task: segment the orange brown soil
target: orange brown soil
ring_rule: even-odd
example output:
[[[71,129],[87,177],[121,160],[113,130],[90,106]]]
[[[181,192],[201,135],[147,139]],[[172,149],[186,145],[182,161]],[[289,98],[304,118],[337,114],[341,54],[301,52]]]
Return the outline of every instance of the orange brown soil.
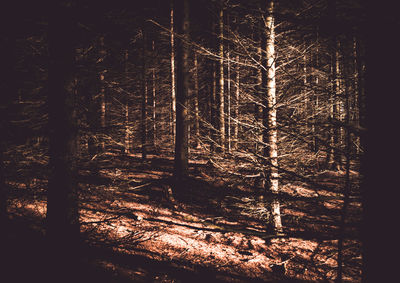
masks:
[[[109,251],[87,258],[91,266],[113,275],[106,282],[171,282],[210,281],[233,282],[264,281],[277,282],[284,281],[303,282],[332,281],[336,278],[337,258],[337,235],[343,196],[340,191],[344,177],[344,173],[326,172],[312,176],[312,181],[322,185],[317,189],[298,181],[281,184],[281,207],[284,234],[276,237],[265,226],[268,197],[262,199],[259,192],[232,176],[221,172],[210,166],[203,160],[191,162],[190,176],[180,188],[175,188],[171,180],[172,159],[149,156],[148,160],[142,162],[139,156],[132,155],[122,158],[108,156],[109,164],[103,163],[103,167],[94,178],[87,169],[81,171],[80,189],[82,232],[92,246]],[[344,281],[359,283],[361,271],[360,245],[357,234],[360,217],[360,204],[356,198],[351,198],[346,225],[344,246]],[[28,189],[24,184],[12,183],[17,194],[10,202],[10,214],[44,218],[46,211],[46,204],[43,193],[37,197],[29,197]],[[36,193],[46,183],[38,179],[35,183]],[[172,192],[173,202],[168,192],[169,188]],[[38,224],[37,229],[44,229]],[[353,172],[352,179],[356,177]]]

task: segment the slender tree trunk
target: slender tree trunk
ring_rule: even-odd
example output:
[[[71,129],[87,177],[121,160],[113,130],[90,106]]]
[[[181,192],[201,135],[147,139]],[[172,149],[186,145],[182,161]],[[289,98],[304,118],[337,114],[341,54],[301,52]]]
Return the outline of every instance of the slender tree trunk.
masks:
[[[369,63],[362,59],[367,51],[365,39],[359,39],[357,46],[357,60],[358,104],[359,125],[362,130],[359,135],[360,137],[360,160],[359,172],[360,188],[362,200],[361,204],[362,214],[361,232],[362,260],[362,282],[367,282],[373,272],[368,271],[371,262],[371,240],[369,240],[369,233],[371,230],[370,222],[367,217],[372,212],[369,212],[372,206],[369,200],[372,200],[373,192],[369,189],[376,184],[380,184],[381,176],[368,176],[369,172],[374,171],[377,167],[369,164],[371,160],[376,160],[377,155],[373,155],[374,142],[370,135],[368,135],[368,128],[373,127],[374,116],[367,113],[373,113],[377,106],[372,104],[378,100],[372,98],[374,93],[378,93],[378,88],[377,84],[372,82],[374,80],[374,71],[366,71],[366,67],[373,67],[374,64]],[[373,48],[368,51],[376,51],[376,48]]]
[[[334,120],[338,119],[339,115],[339,101],[338,99],[340,90],[339,73],[339,52],[338,54],[339,47],[339,43],[336,32],[332,35],[331,44],[332,49],[331,62],[331,69],[332,91],[330,99],[331,106],[330,113],[330,120]],[[332,124],[330,132],[330,149],[328,150],[327,161],[328,165],[331,170],[340,170],[341,160],[339,152],[339,143],[340,129],[336,126]],[[332,25],[336,25],[336,0],[328,1],[329,17]]]
[[[317,116],[319,105],[319,90],[318,92],[319,84],[319,76],[318,72],[314,72],[315,81],[314,79],[315,87],[315,88],[313,96],[313,103],[312,112],[313,120],[311,128],[312,132],[312,148],[313,152],[318,152],[319,147],[317,133]],[[318,32],[317,34],[316,50],[315,55],[315,65],[317,70],[319,70],[319,45]],[[317,159],[317,167],[319,167],[318,164],[319,164]]]
[[[194,88],[195,93],[194,100],[194,115],[195,119],[194,123],[195,129],[195,148],[200,148],[199,137],[200,139],[200,132],[199,111],[199,92],[198,71],[198,67],[197,52],[194,52],[194,69],[195,67],[194,74]]]
[[[189,0],[177,0],[175,8],[176,14],[177,32],[183,37],[178,40],[177,45],[177,88],[176,97],[177,101],[176,116],[176,128],[175,147],[174,176],[177,181],[178,180],[187,175],[188,167],[188,116],[187,105],[189,85],[188,74],[189,74],[188,57],[189,53],[187,40],[189,40]]]
[[[171,0],[170,21],[170,34],[171,56],[171,118],[172,116],[171,123],[171,129],[172,133],[173,144],[175,144],[176,124],[176,90],[175,81],[176,83],[175,74],[175,49],[174,28],[174,0]]]
[[[227,95],[226,93],[227,99],[227,146],[228,152],[231,152],[231,139],[232,141],[231,132],[231,81],[231,72],[230,51],[230,45],[228,40],[226,46],[227,51],[226,54],[227,60],[226,58],[227,66]],[[230,33],[230,17],[228,11],[226,13],[226,22],[228,37]]]
[[[264,146],[262,145],[263,141],[263,131],[262,127],[263,123],[263,108],[259,105],[256,102],[255,109],[255,114],[254,112],[256,122],[259,127],[259,129],[257,129],[256,142],[256,153],[259,154],[261,150],[262,151]],[[258,71],[257,77],[257,81],[259,94],[256,100],[261,102],[262,104],[263,98],[265,95],[266,89],[262,87],[262,71],[260,68]],[[260,57],[261,55],[261,47],[260,49]]]
[[[101,109],[100,120],[101,133],[102,137],[105,133],[106,121],[106,104],[105,83],[105,75],[106,71],[103,67],[99,75],[99,80],[100,88],[99,93]],[[106,56],[106,51],[104,47],[104,36],[101,36],[99,39],[100,50],[99,54],[101,59],[102,64],[104,64],[104,60]],[[106,149],[105,148],[105,143],[104,138],[101,138],[101,142],[100,145],[102,150]]]
[[[223,43],[224,39],[224,26],[223,15],[224,17],[223,8],[223,1],[221,1],[220,4],[221,5],[219,13],[219,19],[218,23],[219,29],[219,37],[218,44],[219,48],[218,73],[218,84],[219,112],[218,110],[219,118],[218,116],[219,122],[219,138],[220,148],[223,152],[225,149],[225,117],[224,86],[224,47]]]
[[[257,129],[255,145],[255,151],[258,155],[262,151],[263,133],[262,126],[263,116],[262,112],[263,110],[259,103],[263,101],[265,94],[266,89],[262,85],[262,78],[263,74],[261,68],[256,69],[257,87],[257,94],[254,110],[254,118],[257,124],[259,129]],[[265,32],[263,29],[261,22],[259,25],[259,32],[254,32],[254,39],[256,43],[259,39],[261,42],[261,37],[262,37],[261,33]],[[261,62],[262,59],[262,54],[265,50],[263,52],[262,43],[257,48],[257,52]]]
[[[336,282],[342,282],[343,274],[343,247],[344,243],[347,209],[348,211],[351,184],[350,181],[350,150],[351,134],[348,127],[345,134],[345,179],[344,194],[343,205],[341,211],[341,215],[339,227],[338,252],[338,260],[337,258],[338,266]],[[350,105],[349,101],[350,97],[350,91],[348,79],[350,79],[346,75],[350,74],[349,69],[350,62],[347,62],[347,64],[344,64],[344,72],[345,96],[344,100],[345,108],[344,124],[349,126],[350,120]]]
[[[142,37],[143,42],[142,51],[142,86],[141,109],[141,141],[142,159],[146,159],[147,155],[147,127],[146,123],[147,113],[147,92],[148,88],[147,83],[147,77],[146,72],[147,74],[146,57],[146,35],[144,29],[142,29]]]
[[[266,89],[266,94],[264,99],[263,120],[263,141],[266,146],[265,146],[263,155],[266,161],[266,168],[265,177],[266,181],[265,186],[265,190],[277,195],[279,191],[278,155],[277,140],[278,132],[277,134],[276,105],[276,94],[275,71],[275,43],[274,20],[273,14],[274,8],[274,1],[266,1],[267,5],[266,26],[266,32],[262,34],[262,46],[265,51],[266,49],[265,56],[262,60],[262,64],[268,71],[263,70],[262,83],[263,89]],[[280,204],[278,198],[274,197],[271,206],[271,212],[274,231],[277,233],[281,233],[283,229],[282,226],[280,210]]]
[[[87,82],[86,82],[82,91],[86,96],[86,101],[88,105],[87,120],[89,128],[89,134],[87,142],[87,149],[90,159],[94,156],[99,152],[99,143],[98,136],[100,129],[100,105],[99,101],[93,93],[91,88],[96,85],[97,78],[92,78]]]
[[[228,140],[227,144],[228,148],[228,152],[231,152],[232,145],[231,130],[231,104],[231,78],[230,80],[231,75],[231,71],[230,54],[229,46],[228,44],[227,61],[227,109],[228,113],[227,114],[228,118],[227,133]]]
[[[214,151],[216,147],[217,139],[216,141],[217,132],[216,134],[217,128],[217,113],[218,113],[216,105],[217,103],[217,80],[216,69],[216,65],[215,61],[211,61],[213,62],[210,62],[210,66],[212,78],[212,87],[210,99],[210,140],[211,138],[210,145],[211,151]]]
[[[354,55],[354,102],[355,116],[354,118],[356,126],[359,127],[361,126],[360,121],[360,101],[361,101],[360,97],[363,96],[363,85],[361,77],[362,70],[360,56],[359,57],[360,49],[359,44],[357,39],[358,38],[354,37],[354,45],[353,49]],[[356,153],[359,154],[361,153],[361,146],[360,135],[358,135],[357,134],[355,143],[356,149]]]
[[[156,121],[156,81],[155,64],[153,64],[152,73],[152,117],[153,137],[153,148],[156,148],[157,144],[156,142],[157,140]],[[155,43],[153,39],[152,44],[152,49],[154,55],[155,49]]]
[[[128,94],[126,94],[125,113],[125,153],[128,154],[130,153],[130,135],[129,116],[129,105],[130,99]],[[126,79],[128,78],[128,67],[129,51],[126,49],[124,53],[124,60],[125,62],[124,71]]]
[[[235,105],[234,110],[235,114],[235,118],[234,139],[234,146],[233,144],[234,149],[237,149],[238,147],[239,127],[239,115],[240,95],[240,65],[237,65],[236,68],[236,75],[235,82],[236,80],[235,97]],[[236,55],[236,60],[238,63],[239,59],[239,55]]]
[[[334,71],[333,75],[334,79],[333,104],[333,119],[341,120],[341,88],[340,71],[339,46],[340,42],[336,38],[336,46],[334,56]],[[342,136],[342,127],[336,127],[335,125],[333,133],[333,145],[334,149],[333,152],[334,156],[334,161],[331,168],[335,170],[340,170],[342,166],[341,157],[340,150],[341,152]]]
[[[308,95],[307,97],[308,89],[307,85],[308,83],[308,79],[307,58],[307,54],[305,51],[303,58],[303,80],[304,88],[303,86],[304,93],[303,91],[304,99],[304,110],[305,124],[307,132],[308,132],[309,128],[309,123],[308,118],[309,120],[309,115],[308,110],[309,104]]]

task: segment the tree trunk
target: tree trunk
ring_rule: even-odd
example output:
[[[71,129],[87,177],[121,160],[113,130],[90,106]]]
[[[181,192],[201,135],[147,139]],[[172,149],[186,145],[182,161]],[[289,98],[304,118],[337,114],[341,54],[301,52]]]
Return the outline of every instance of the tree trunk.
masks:
[[[200,148],[199,137],[200,139],[200,132],[199,111],[199,92],[198,71],[198,66],[197,53],[195,50],[194,55],[194,69],[195,67],[194,74],[194,89],[195,93],[194,100],[194,115],[195,119],[194,123],[195,129],[195,148]]]
[[[99,75],[99,82],[100,88],[99,93],[101,109],[100,113],[101,113],[100,117],[101,135],[104,136],[105,132],[106,122],[106,104],[105,83],[105,75],[106,71],[103,67]],[[101,36],[99,40],[100,50],[99,54],[102,63],[100,64],[104,64],[104,62],[106,55],[106,51],[104,47],[104,36]],[[101,145],[101,149],[104,150],[105,148],[105,142],[104,138],[102,137],[100,145]]]
[[[48,46],[50,60],[48,80],[49,142],[50,172],[47,197],[47,235],[50,251],[50,264],[49,271],[58,275],[71,276],[75,262],[72,258],[75,254],[79,238],[80,227],[78,207],[76,154],[77,150],[76,140],[78,131],[77,127],[76,98],[73,92],[73,84],[75,68],[74,41],[76,33],[71,8],[62,6],[57,2],[52,4],[53,8],[49,21]],[[63,272],[59,273],[61,268]]]
[[[339,46],[339,42],[335,31],[331,39],[331,46],[332,50],[331,61],[331,69],[332,91],[330,99],[331,106],[330,107],[330,120],[334,120],[338,119],[340,110],[339,107],[340,106],[338,96],[339,98],[340,87],[339,76],[339,52],[338,54]],[[332,124],[330,132],[330,143],[327,158],[327,162],[330,170],[340,170],[341,162],[339,151],[339,146],[340,128]],[[328,2],[329,17],[332,22],[331,24],[334,25],[336,24],[336,0],[333,0]]]
[[[255,151],[258,155],[264,146],[262,144],[263,140],[263,133],[262,126],[263,116],[262,112],[263,110],[260,104],[262,101],[265,94],[266,89],[262,85],[262,78],[263,74],[261,68],[255,69],[255,75],[257,79],[256,85],[257,83],[256,89],[257,93],[255,98],[254,111],[254,119],[257,125],[255,140]],[[265,32],[262,27],[262,23],[259,23],[259,31],[254,33],[254,41],[256,42],[261,41],[261,37],[262,37],[261,33]],[[263,54],[261,53],[265,52],[260,44],[257,48],[257,54],[261,62]]]
[[[307,65],[307,55],[306,51],[303,57],[303,89],[304,101],[304,112],[305,128],[308,133],[309,127],[309,120],[308,122],[309,116],[308,109],[309,105],[309,101],[307,96],[308,90],[307,83],[308,85],[308,75],[307,70],[308,72]]]
[[[224,17],[223,8],[223,1],[220,1],[220,7],[218,23],[219,29],[218,45],[219,49],[218,54],[219,54],[218,67],[218,84],[219,90],[218,88],[219,110],[218,112],[219,116],[218,118],[219,122],[219,140],[221,152],[225,150],[225,112],[224,107],[225,109],[224,94],[224,48],[223,44],[224,38],[224,26],[223,15]]]
[[[354,91],[355,95],[354,96],[354,102],[355,116],[354,118],[356,126],[359,127],[361,126],[361,121],[360,112],[361,108],[360,106],[361,102],[361,98],[363,95],[364,89],[362,79],[362,63],[360,57],[360,45],[358,41],[357,37],[354,37]],[[357,134],[355,143],[356,149],[356,153],[359,154],[361,153],[361,143],[360,136]]]
[[[276,116],[276,94],[275,71],[275,43],[274,20],[273,14],[274,8],[274,1],[266,1],[267,5],[266,26],[266,32],[262,34],[262,46],[265,51],[266,49],[265,56],[262,60],[263,65],[267,71],[265,71],[263,67],[262,83],[263,89],[266,89],[266,94],[263,102],[264,106],[263,111],[263,141],[265,146],[263,154],[266,162],[265,179],[265,190],[271,192],[275,195],[279,193],[278,172],[277,123]],[[282,232],[282,227],[280,211],[280,204],[278,198],[274,196],[271,206],[271,212],[274,231],[278,233]]]
[[[236,80],[235,97],[235,105],[234,109],[235,115],[235,119],[234,138],[234,146],[233,144],[234,149],[238,149],[239,126],[239,115],[240,95],[240,66],[239,63],[236,67],[236,75],[235,82]],[[239,55],[236,55],[236,60],[238,63],[239,59]]]
[[[188,57],[189,53],[187,40],[189,40],[189,4],[188,0],[177,0],[175,8],[176,14],[177,32],[183,37],[178,40],[177,45],[177,86],[176,99],[177,103],[176,114],[176,126],[175,149],[174,172],[174,177],[178,180],[187,175],[188,165],[188,116],[187,105],[189,85],[188,74],[189,74]]]
[[[146,74],[147,70],[146,61],[146,36],[145,31],[146,30],[142,29],[142,38],[143,42],[142,51],[142,85],[141,108],[141,119],[140,123],[141,127],[141,143],[142,159],[146,159],[147,155],[147,127],[146,123],[147,113],[147,78]]]
[[[217,91],[217,80],[216,69],[216,65],[215,61],[211,61],[210,63],[209,61],[211,71],[212,87],[211,93],[209,101],[210,107],[210,131],[209,135],[210,139],[210,150],[213,151],[215,150],[217,142],[216,137],[217,137],[217,133],[216,133],[218,125],[217,124],[217,113],[218,113],[216,105],[217,103],[217,99],[216,95]]]
[[[344,241],[345,235],[346,217],[349,204],[351,183],[350,182],[350,162],[351,158],[350,153],[350,148],[351,134],[348,127],[346,128],[344,145],[345,147],[344,151],[345,163],[345,175],[344,194],[343,205],[341,211],[341,215],[339,227],[338,252],[337,262],[338,262],[337,276],[336,281],[338,282],[342,282],[343,272],[343,251]],[[349,76],[350,72],[349,68],[350,62],[347,62],[347,64],[343,64],[344,68],[343,67],[345,89],[344,106],[345,110],[344,121],[345,126],[350,124],[350,105],[349,101],[350,97]]]
[[[130,135],[129,116],[130,97],[126,92],[125,97],[126,95],[125,108],[125,141],[124,139],[125,147],[125,153],[128,154],[130,153]],[[126,49],[124,53],[124,60],[125,64],[124,68],[125,78],[128,79],[128,67],[129,51]]]
[[[317,134],[318,130],[317,125],[317,116],[319,105],[319,90],[318,92],[319,84],[319,73],[314,71],[314,78],[315,76],[314,85],[315,83],[314,93],[312,97],[313,101],[312,106],[312,112],[313,120],[311,128],[312,132],[312,148],[313,152],[318,152],[319,147]],[[315,62],[316,70],[319,70],[319,45],[318,32],[317,34],[316,50],[315,55]],[[318,166],[318,159],[317,161],[317,168]]]
[[[2,82],[0,85],[0,93],[2,94],[0,108],[0,189],[0,223],[2,230],[0,233],[0,239],[4,236],[7,231],[8,217],[7,209],[8,193],[5,171],[6,167],[5,158],[5,151],[7,150],[8,134],[11,128],[9,123],[10,119],[9,115],[10,113],[9,107],[10,107],[14,98],[17,97],[17,76],[14,68],[16,59],[15,57],[16,39],[11,29],[5,25],[5,31],[1,33],[0,46],[0,51],[3,73]],[[9,21],[15,20],[11,15],[15,13],[11,13],[6,15],[8,16],[2,19],[4,24],[9,24]],[[1,245],[7,243],[1,240]]]
[[[152,119],[153,139],[153,148],[155,149],[157,145],[156,143],[157,139],[156,124],[156,81],[155,64],[153,64],[152,73]],[[155,49],[155,43],[153,39],[152,44],[152,49],[154,55]],[[155,54],[154,57],[152,58],[155,58]]]
[[[171,55],[171,127],[173,144],[175,144],[176,124],[176,90],[175,79],[175,56],[174,23],[174,0],[171,0],[170,21],[170,33]]]
[[[231,128],[231,102],[231,78],[230,80],[231,74],[231,70],[230,55],[229,46],[228,44],[227,61],[227,109],[228,113],[227,114],[228,118],[227,133],[228,142],[227,143],[228,148],[228,152],[231,152],[232,145]]]

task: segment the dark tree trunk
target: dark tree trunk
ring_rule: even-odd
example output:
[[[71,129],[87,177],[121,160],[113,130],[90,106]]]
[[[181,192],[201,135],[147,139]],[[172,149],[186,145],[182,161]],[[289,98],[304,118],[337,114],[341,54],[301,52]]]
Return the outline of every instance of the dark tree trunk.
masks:
[[[218,128],[217,121],[217,113],[218,113],[216,105],[217,105],[217,100],[216,96],[217,88],[216,67],[216,65],[215,61],[209,61],[209,65],[212,84],[211,85],[211,94],[209,97],[210,120],[210,126],[209,124],[210,130],[209,134],[210,140],[210,149],[211,151],[215,151],[216,146],[217,142],[217,126]]]
[[[195,138],[195,148],[200,148],[200,143],[199,141],[200,135],[199,106],[199,82],[198,77],[199,79],[198,70],[198,64],[197,53],[195,50],[194,55],[194,93],[194,118]]]
[[[1,30],[0,49],[0,53],[3,71],[2,76],[2,82],[0,85],[1,100],[0,109],[0,225],[2,228],[1,236],[4,236],[2,232],[8,231],[6,227],[8,222],[7,206],[8,192],[6,182],[5,169],[5,152],[7,148],[7,138],[11,129],[9,124],[10,116],[9,118],[10,110],[9,108],[12,102],[17,96],[17,89],[16,74],[14,69],[15,61],[15,55],[16,41],[14,36],[7,26],[3,26],[3,24],[7,25],[12,19],[11,17],[7,17],[2,23],[2,27],[6,30]]]
[[[176,101],[177,99],[176,108],[176,127],[175,150],[174,175],[177,179],[183,176],[187,175],[188,165],[188,117],[187,104],[189,84],[188,77],[189,70],[188,61],[188,57],[189,53],[188,46],[185,40],[189,40],[189,5],[188,0],[177,0],[175,5],[176,17],[176,25],[178,34],[184,36],[178,40],[176,48],[177,62],[177,78]]]
[[[76,33],[72,7],[61,6],[57,2],[53,3],[49,21],[48,46],[50,58],[49,75],[48,109],[49,113],[49,139],[50,171],[47,199],[47,237],[50,249],[50,263],[54,263],[53,270],[56,274],[58,269],[68,268],[73,265],[72,259],[78,243],[80,227],[79,220],[77,189],[77,178],[76,158],[77,146],[76,139],[77,135],[76,106],[73,86],[74,76],[74,37]],[[56,263],[52,260],[61,260]]]
[[[142,29],[142,37],[143,42],[142,51],[142,85],[141,108],[141,143],[142,155],[142,159],[145,159],[147,156],[147,129],[146,125],[147,111],[146,106],[147,108],[147,90],[148,88],[147,83],[147,79],[146,72],[147,74],[146,57],[146,36],[145,31],[146,30]]]

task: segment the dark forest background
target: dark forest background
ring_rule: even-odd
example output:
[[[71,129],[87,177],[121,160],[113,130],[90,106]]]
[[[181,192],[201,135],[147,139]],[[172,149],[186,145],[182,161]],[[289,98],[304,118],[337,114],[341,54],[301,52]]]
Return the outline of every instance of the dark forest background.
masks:
[[[55,282],[180,282],[204,280],[229,282],[266,281],[331,281],[368,282],[374,275],[370,268],[375,265],[373,235],[384,235],[384,243],[393,233],[385,233],[392,210],[389,176],[397,175],[383,167],[393,155],[397,140],[386,135],[395,131],[395,85],[398,71],[386,71],[396,64],[397,44],[392,41],[399,23],[390,5],[361,1],[323,0],[242,1],[238,0],[150,0],[146,1],[17,1],[3,5],[1,13],[0,195],[1,239],[5,275],[14,283],[49,279]],[[275,254],[275,259],[256,271],[249,265],[234,269],[235,256],[224,255],[205,265],[206,254],[199,262],[171,251],[168,260],[153,259],[143,251],[160,255],[162,251],[161,238],[165,224],[206,231],[205,241],[210,249],[222,243],[236,248],[240,255]],[[316,246],[310,260],[297,249],[301,243]],[[248,241],[246,246],[235,246],[235,237]],[[111,269],[98,263],[108,255]],[[158,211],[171,213],[166,221]],[[144,277],[134,271],[146,270]],[[127,236],[122,233],[123,228],[131,233]],[[257,248],[252,242],[263,241]],[[286,253],[283,247],[294,247]],[[383,271],[377,278],[388,276]]]

